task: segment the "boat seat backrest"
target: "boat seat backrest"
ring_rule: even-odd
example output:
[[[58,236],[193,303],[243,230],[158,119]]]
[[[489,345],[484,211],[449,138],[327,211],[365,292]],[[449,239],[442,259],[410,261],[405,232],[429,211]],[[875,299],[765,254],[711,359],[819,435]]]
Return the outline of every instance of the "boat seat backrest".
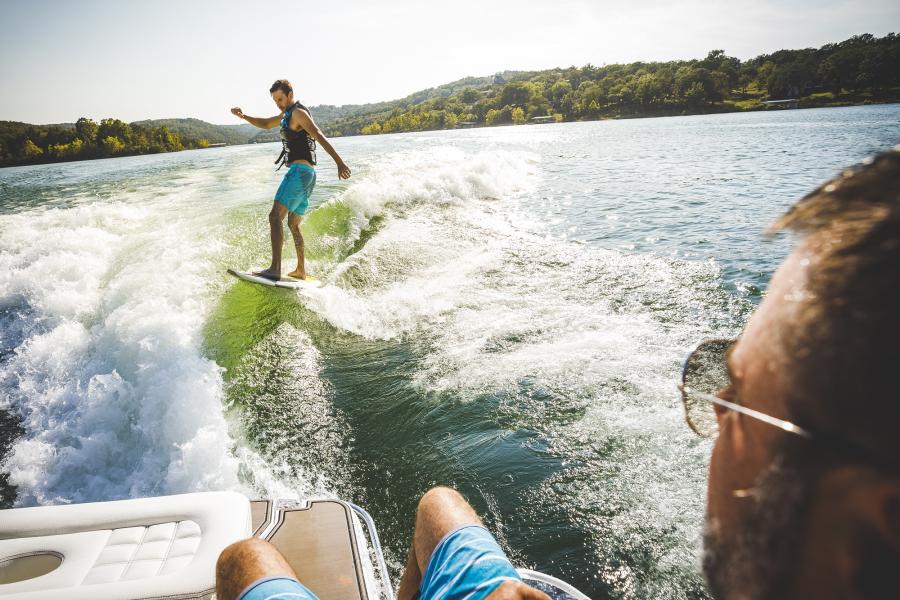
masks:
[[[58,567],[43,575],[0,585],[0,597],[18,600],[34,600],[45,598],[97,599],[204,598],[213,592],[215,584],[215,564],[219,554],[228,545],[251,534],[250,503],[244,496],[230,492],[211,492],[152,498],[74,505],[0,510],[0,569],[17,557],[51,554],[63,558]]]

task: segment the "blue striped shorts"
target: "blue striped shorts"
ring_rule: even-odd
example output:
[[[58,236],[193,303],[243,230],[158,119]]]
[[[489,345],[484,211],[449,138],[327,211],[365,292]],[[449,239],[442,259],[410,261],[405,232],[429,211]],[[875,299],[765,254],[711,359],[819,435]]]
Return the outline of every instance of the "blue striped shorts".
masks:
[[[254,582],[246,588],[238,595],[237,600],[318,600],[315,595],[295,579],[283,576],[263,577]]]
[[[303,217],[308,207],[308,203],[316,182],[316,172],[314,168],[301,163],[290,164],[275,195],[275,200],[286,207],[291,212]]]
[[[425,600],[439,599],[444,600],[481,600],[491,593],[506,580],[522,580],[494,538],[484,527],[477,525],[465,525],[450,532],[439,542],[431,556],[420,585],[420,599]]]

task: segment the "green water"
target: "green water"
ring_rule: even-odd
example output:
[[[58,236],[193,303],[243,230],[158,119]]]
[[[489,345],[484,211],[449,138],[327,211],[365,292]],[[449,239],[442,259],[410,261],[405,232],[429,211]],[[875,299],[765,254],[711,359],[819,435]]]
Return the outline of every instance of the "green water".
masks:
[[[355,174],[349,182],[338,182],[332,164],[323,164],[304,226],[310,270],[326,283],[321,290],[277,290],[235,281],[224,270],[265,265],[268,248],[266,213],[280,175],[270,171],[273,144],[0,171],[0,438],[7,502],[25,505],[130,497],[205,489],[239,489],[251,495],[339,496],[365,506],[375,518],[395,577],[405,559],[417,497],[434,484],[452,485],[464,492],[517,563],[566,579],[594,598],[705,598],[698,562],[708,446],[684,427],[675,382],[683,353],[702,336],[736,334],[758,301],[771,273],[789,249],[789,239],[762,240],[761,230],[793,201],[841,167],[900,140],[900,106],[888,106],[502,128],[334,140]]]

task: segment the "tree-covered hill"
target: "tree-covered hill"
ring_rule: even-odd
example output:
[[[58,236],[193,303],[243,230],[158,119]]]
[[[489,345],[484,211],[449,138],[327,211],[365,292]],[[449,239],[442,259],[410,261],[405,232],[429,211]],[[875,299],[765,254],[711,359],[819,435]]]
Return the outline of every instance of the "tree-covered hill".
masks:
[[[38,125],[9,121],[0,121],[0,166],[66,161],[175,151],[193,148],[205,148],[212,144],[246,144],[259,130],[250,124],[216,125],[194,118],[148,120],[126,123],[117,119],[102,119],[99,123],[87,118],[80,118],[77,123]]]
[[[37,125],[8,121],[0,121],[0,166],[66,161],[176,151],[191,148],[204,148],[209,146],[207,139],[182,136],[166,127],[128,123],[112,118],[103,119],[98,123],[83,116],[73,125]]]
[[[795,99],[800,107],[827,106],[900,101],[900,36],[892,33],[880,38],[865,33],[818,49],[782,50],[743,61],[714,49],[704,59],[560,68],[536,72],[507,73],[493,80],[482,79],[460,84],[444,93],[436,93],[442,88],[420,92],[400,101],[349,113],[328,122],[323,128],[332,135],[368,134],[454,128],[464,121],[477,126],[526,123],[534,117],[551,117],[559,122],[610,118],[694,114],[764,109],[768,100]]]
[[[187,139],[205,139],[211,144],[217,144],[224,143],[229,145],[244,144],[260,130],[249,124],[241,122],[231,125],[216,125],[194,118],[171,118],[169,119],[161,119],[138,121],[131,124],[149,127],[165,127]]]
[[[782,50],[743,61],[715,49],[702,59],[559,68],[532,72],[503,72],[490,77],[469,77],[391,101],[360,105],[323,105],[310,107],[315,120],[329,136],[384,133],[457,128],[462,122],[470,127],[525,123],[537,116],[561,122],[610,118],[692,114],[766,109],[769,100],[792,99],[799,107],[828,106],[900,101],[900,36],[892,33],[880,38],[866,33],[816,49]],[[215,125],[196,119],[168,119],[141,121],[129,124],[116,119],[104,119],[99,123],[82,117],[76,124],[36,125],[0,120],[0,166],[172,151],[220,143],[237,144],[278,140],[278,130],[260,130],[246,123]]]
[[[400,99],[360,105],[321,105],[311,106],[310,110],[316,122],[329,136],[356,135],[360,133],[362,128],[379,119],[387,118],[396,110],[405,110],[427,101],[439,98],[448,98],[468,88],[489,88],[493,83],[530,74],[525,72],[507,71],[493,76],[483,77],[468,77],[432,88],[421,90]],[[258,131],[251,140],[255,142],[277,141],[279,137],[278,130]]]

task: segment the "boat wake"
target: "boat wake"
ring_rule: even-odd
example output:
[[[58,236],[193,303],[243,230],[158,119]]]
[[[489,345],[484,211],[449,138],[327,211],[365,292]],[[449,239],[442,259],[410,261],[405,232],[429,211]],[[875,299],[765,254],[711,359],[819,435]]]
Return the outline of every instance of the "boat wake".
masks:
[[[215,226],[201,218],[186,216],[167,197],[135,203],[127,190],[116,199],[55,209],[35,209],[2,216],[0,223],[0,309],[2,316],[2,354],[0,358],[0,408],[17,418],[21,430],[1,464],[21,506],[124,498],[213,489],[243,489],[238,475],[242,465],[256,471],[262,468],[249,450],[231,437],[222,404],[222,369],[202,354],[202,329],[208,306],[208,282],[216,278],[214,255],[221,250]],[[206,235],[207,244],[192,243],[198,232]],[[189,185],[181,195],[182,202],[192,201]]]

